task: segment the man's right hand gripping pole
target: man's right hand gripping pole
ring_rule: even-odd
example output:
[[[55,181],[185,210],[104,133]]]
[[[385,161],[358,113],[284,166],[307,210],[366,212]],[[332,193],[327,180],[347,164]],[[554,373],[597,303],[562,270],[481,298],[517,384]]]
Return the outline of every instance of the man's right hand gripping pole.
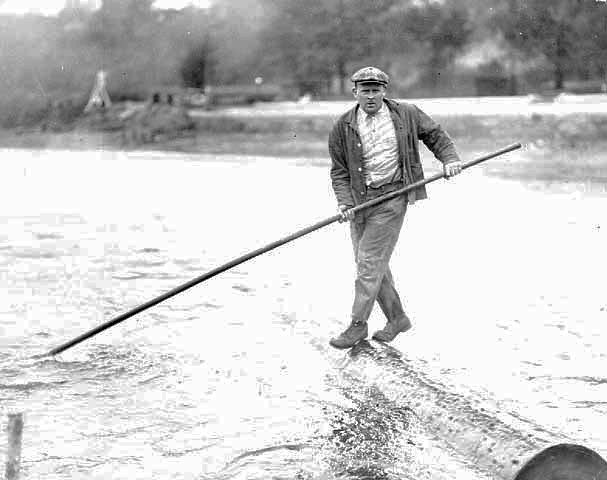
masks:
[[[343,205],[339,205],[338,207],[341,217],[338,223],[342,223],[347,222],[353,220],[354,216],[354,212],[352,211],[352,207],[347,206]]]

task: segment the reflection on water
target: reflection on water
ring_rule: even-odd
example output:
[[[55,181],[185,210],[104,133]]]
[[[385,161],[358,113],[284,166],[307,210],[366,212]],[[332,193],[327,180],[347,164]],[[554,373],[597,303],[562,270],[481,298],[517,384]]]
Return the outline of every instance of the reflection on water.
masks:
[[[406,406],[394,404],[387,400],[377,387],[365,385],[364,382],[354,381],[349,385],[342,388],[341,393],[351,405],[337,412],[333,412],[329,419],[332,432],[328,446],[330,453],[328,460],[331,469],[339,478],[358,479],[391,479],[402,478],[401,473],[394,473],[398,466],[404,464],[403,454],[406,450],[406,443],[411,440],[407,438],[408,414]]]
[[[341,395],[352,405],[334,414],[331,420],[332,433],[331,442],[334,455],[331,459],[332,469],[346,478],[359,479],[369,479],[373,478],[384,479],[396,478],[392,473],[398,464],[403,464],[403,453],[406,452],[407,432],[410,422],[410,413],[408,405],[398,404],[389,401],[377,386],[353,377],[342,376],[340,386]],[[363,341],[349,351],[349,356],[354,360],[365,349],[371,348],[367,341]]]

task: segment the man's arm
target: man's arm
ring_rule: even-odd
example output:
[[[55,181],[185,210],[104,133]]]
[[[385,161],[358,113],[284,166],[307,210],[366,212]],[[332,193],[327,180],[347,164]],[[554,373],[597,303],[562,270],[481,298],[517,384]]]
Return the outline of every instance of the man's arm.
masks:
[[[355,205],[352,195],[350,184],[350,175],[347,161],[347,157],[342,136],[340,135],[338,123],[333,128],[329,136],[328,144],[331,163],[330,175],[333,188],[340,210],[351,208]]]
[[[461,161],[457,152],[453,141],[444,129],[429,116],[416,106],[418,134],[418,138],[424,142],[424,143],[434,155],[443,165],[445,174],[448,178],[461,172]]]

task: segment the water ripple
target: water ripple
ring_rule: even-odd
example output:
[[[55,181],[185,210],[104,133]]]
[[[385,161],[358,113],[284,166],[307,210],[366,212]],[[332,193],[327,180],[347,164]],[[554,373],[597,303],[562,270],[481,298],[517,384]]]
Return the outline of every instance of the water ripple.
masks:
[[[560,377],[551,375],[540,375],[536,376],[530,376],[526,379],[531,380],[544,379],[552,381],[557,380],[562,380],[580,382],[595,386],[599,385],[603,385],[607,384],[607,378],[590,376],[564,376]]]
[[[52,387],[62,385],[64,385],[69,382],[66,380],[60,380],[56,381],[49,381],[47,382],[33,381],[25,383],[7,384],[0,384],[0,390],[13,390],[13,391],[29,393],[35,390],[43,390]]]
[[[274,445],[253,450],[247,451],[239,455],[230,461],[225,465],[224,470],[230,469],[236,464],[240,462],[245,459],[253,457],[258,457],[265,454],[283,450],[292,451],[300,451],[306,448],[310,448],[313,446],[308,443],[290,443],[284,444]]]

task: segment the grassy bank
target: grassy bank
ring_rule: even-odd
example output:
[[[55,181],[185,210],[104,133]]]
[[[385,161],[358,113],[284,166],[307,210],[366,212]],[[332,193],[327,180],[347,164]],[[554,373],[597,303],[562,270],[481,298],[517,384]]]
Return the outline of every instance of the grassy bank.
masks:
[[[524,144],[524,149],[513,162],[511,155],[492,160],[482,167],[488,174],[525,181],[564,182],[579,182],[593,184],[607,184],[607,123],[607,114],[537,115],[494,115],[476,116],[464,115],[434,116],[454,139],[463,158],[469,159],[515,142]],[[20,131],[7,130],[0,132],[0,145],[5,147],[39,149],[73,149],[162,150],[197,153],[251,155],[308,158],[317,163],[328,163],[327,136],[335,118],[328,115],[318,116],[235,117],[224,115],[219,111],[213,114],[195,118],[195,128],[180,135],[158,136],[151,142],[135,144],[125,142],[123,132],[119,129],[90,128],[90,124],[75,124],[69,131],[49,132],[35,128]]]

